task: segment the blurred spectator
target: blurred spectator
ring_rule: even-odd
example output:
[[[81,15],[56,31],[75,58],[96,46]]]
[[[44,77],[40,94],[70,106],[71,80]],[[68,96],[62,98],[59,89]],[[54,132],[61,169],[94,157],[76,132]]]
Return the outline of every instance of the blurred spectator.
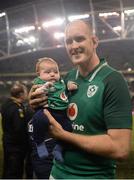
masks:
[[[5,179],[19,179],[23,178],[24,164],[25,158],[27,155],[29,144],[28,140],[27,125],[28,117],[27,117],[25,108],[23,103],[27,100],[27,95],[28,95],[26,86],[22,85],[24,84],[17,83],[12,86],[10,90],[10,94],[11,96],[5,100],[2,104],[1,109],[2,119],[3,139],[3,149],[4,155],[3,170],[3,174],[2,178]]]

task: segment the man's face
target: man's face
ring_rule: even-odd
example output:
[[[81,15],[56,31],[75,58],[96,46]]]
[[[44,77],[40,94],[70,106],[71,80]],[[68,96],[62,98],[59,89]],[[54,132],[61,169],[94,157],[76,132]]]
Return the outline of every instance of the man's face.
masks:
[[[78,21],[69,25],[66,30],[66,34],[65,43],[67,51],[74,65],[79,65],[88,62],[92,57],[96,48],[94,45],[94,41],[92,34],[89,29],[87,25],[84,22]]]

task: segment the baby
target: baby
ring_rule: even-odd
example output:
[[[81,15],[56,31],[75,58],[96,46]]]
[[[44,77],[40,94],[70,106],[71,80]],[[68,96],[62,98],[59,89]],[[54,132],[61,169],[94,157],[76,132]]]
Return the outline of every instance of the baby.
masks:
[[[49,122],[47,118],[44,114],[43,111],[44,108],[47,108],[57,121],[61,124],[64,129],[71,132],[72,130],[72,126],[70,121],[67,116],[67,112],[66,112],[68,105],[68,99],[66,93],[66,86],[63,80],[64,79],[61,79],[59,70],[58,65],[53,59],[46,57],[39,59],[36,65],[36,72],[38,76],[34,81],[34,84],[39,84],[43,85],[35,90],[38,91],[43,91],[48,94],[48,103],[47,105],[36,112],[29,124],[31,135],[31,137],[36,146],[39,158],[46,157],[49,155],[44,139],[47,141],[48,136],[48,132]],[[54,158],[59,161],[63,161],[62,155],[63,149],[63,143],[58,141],[53,151]],[[69,82],[68,85],[68,90],[73,90],[77,89],[77,85],[73,82]]]

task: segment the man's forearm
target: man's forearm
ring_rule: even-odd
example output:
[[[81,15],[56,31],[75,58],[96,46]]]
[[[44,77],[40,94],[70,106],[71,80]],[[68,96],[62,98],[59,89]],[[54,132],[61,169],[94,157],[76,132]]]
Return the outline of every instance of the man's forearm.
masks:
[[[60,135],[60,139],[64,140],[77,146],[85,151],[103,156],[112,158],[117,159],[126,159],[129,153],[130,149],[131,130],[125,129],[123,130],[115,130],[114,134],[113,132],[113,137],[111,134],[97,135],[91,135],[93,136],[85,135],[81,135],[72,133],[65,131],[63,133],[61,137]],[[119,134],[119,138],[118,135],[116,138],[116,134]],[[123,134],[124,136],[121,135]],[[112,129],[111,131],[113,131]],[[123,137],[120,137],[121,136]]]
[[[76,146],[90,153],[99,154],[97,155],[105,156],[110,158],[119,159],[126,159],[130,151],[131,137],[131,129],[109,129],[107,132],[107,134],[99,135],[82,135],[69,132],[64,130],[61,126],[52,116],[47,110],[44,110],[44,114],[48,117],[50,124],[50,132],[53,137],[57,139],[65,141],[71,143]]]

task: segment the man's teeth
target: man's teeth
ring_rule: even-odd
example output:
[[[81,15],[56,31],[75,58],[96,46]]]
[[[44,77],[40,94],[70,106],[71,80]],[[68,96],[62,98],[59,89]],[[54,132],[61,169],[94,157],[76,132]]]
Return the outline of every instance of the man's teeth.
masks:
[[[83,49],[82,48],[78,48],[78,49],[73,50],[69,53],[72,55],[80,55],[78,54],[83,53]]]

